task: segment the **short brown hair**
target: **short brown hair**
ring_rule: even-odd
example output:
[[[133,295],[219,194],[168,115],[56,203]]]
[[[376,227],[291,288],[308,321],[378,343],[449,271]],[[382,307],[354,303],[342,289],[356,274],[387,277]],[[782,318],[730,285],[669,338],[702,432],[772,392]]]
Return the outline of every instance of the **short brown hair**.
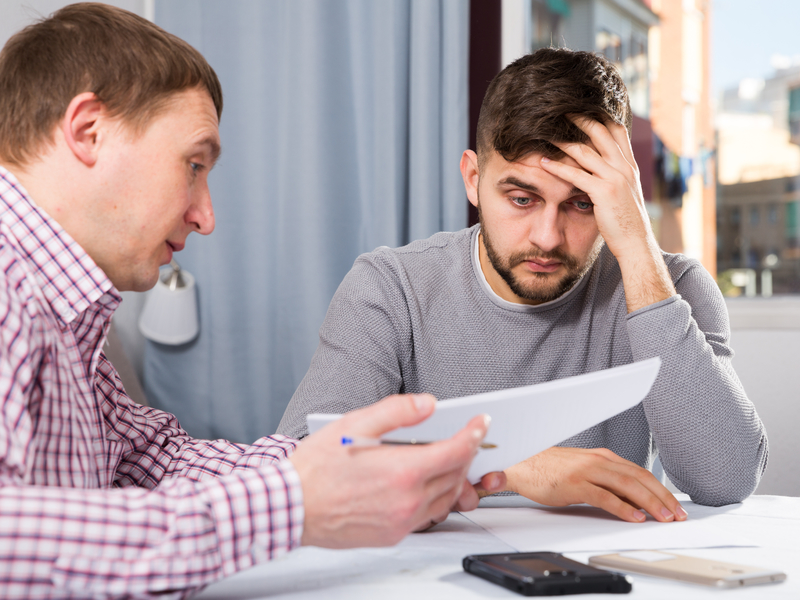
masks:
[[[513,162],[532,152],[537,152],[554,159],[564,154],[551,142],[587,142],[587,136],[568,119],[567,115],[581,115],[606,123],[610,121],[625,125],[630,136],[632,117],[627,90],[617,69],[601,55],[562,48],[544,48],[521,58],[507,66],[490,84],[483,101],[477,126],[477,152],[481,163],[493,149],[506,160]]]
[[[135,132],[141,132],[176,92],[197,87],[207,89],[219,117],[222,111],[222,90],[216,74],[199,52],[187,43],[135,14],[118,8],[97,3],[80,3],[64,7],[47,18],[25,28],[11,37],[0,53],[0,158],[10,164],[24,165],[52,140],[53,129],[63,117],[71,100],[80,93],[93,92],[112,116],[119,118]]]

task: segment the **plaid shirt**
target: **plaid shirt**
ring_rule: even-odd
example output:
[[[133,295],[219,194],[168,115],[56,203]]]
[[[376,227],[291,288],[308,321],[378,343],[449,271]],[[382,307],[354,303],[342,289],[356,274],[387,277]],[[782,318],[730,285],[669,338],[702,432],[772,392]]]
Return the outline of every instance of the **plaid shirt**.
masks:
[[[104,273],[59,225],[31,202],[12,174],[0,167],[0,490],[0,598],[68,598],[105,596],[147,597],[152,593],[174,590],[158,597],[182,597],[191,589],[280,555],[299,545],[304,516],[300,479],[287,457],[295,447],[293,441],[278,435],[261,439],[251,446],[192,439],[181,429],[175,416],[133,403],[125,393],[117,373],[101,351],[111,318],[121,299]]]

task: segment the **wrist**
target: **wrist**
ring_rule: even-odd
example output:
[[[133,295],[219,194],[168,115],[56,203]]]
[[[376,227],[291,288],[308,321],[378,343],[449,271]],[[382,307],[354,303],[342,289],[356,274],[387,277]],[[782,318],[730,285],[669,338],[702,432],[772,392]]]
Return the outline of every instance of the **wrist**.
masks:
[[[629,313],[667,299],[675,295],[676,291],[668,269],[658,246],[654,244],[636,253],[617,258],[621,271],[627,306]]]

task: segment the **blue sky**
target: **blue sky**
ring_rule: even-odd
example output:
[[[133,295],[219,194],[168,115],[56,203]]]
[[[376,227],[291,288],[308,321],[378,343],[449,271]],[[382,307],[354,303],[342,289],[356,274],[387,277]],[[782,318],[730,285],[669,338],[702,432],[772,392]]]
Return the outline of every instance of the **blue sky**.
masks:
[[[715,93],[736,85],[740,79],[747,77],[766,77],[773,72],[770,62],[772,55],[779,54],[800,57],[800,0],[712,0],[712,89]]]

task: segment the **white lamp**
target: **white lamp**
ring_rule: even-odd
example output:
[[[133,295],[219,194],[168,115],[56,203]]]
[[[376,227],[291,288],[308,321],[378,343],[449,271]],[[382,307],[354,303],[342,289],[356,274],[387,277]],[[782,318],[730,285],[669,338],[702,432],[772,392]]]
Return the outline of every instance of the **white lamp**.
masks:
[[[182,270],[174,258],[167,268],[163,269],[155,286],[147,295],[142,313],[139,320],[139,329],[146,338],[162,344],[177,345],[187,343],[199,334],[199,325],[195,279],[189,272]]]

